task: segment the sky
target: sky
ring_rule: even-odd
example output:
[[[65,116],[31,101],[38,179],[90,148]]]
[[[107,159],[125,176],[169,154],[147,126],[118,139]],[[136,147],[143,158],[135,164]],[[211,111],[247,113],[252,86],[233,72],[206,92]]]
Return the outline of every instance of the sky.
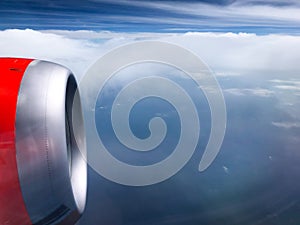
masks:
[[[201,175],[195,170],[202,154],[202,142],[189,163],[175,176],[165,182],[144,188],[128,187],[109,182],[90,168],[89,175],[89,191],[87,209],[79,224],[131,225],[138,224],[160,225],[171,224],[203,224],[254,225],[275,224],[298,225],[300,221],[299,215],[300,205],[300,185],[297,178],[300,173],[299,135],[300,129],[300,2],[296,0],[229,0],[175,1],[71,0],[62,1],[58,0],[0,0],[0,57],[24,57],[41,59],[59,63],[66,66],[73,71],[80,83],[89,67],[105,54],[122,45],[145,40],[156,40],[178,45],[191,51],[207,64],[215,76],[223,92],[227,110],[227,128],[220,154],[207,172]],[[204,104],[201,134],[207,142],[209,130],[209,111]],[[130,70],[133,75],[141,71],[137,67]],[[134,116],[141,111],[134,109]],[[134,129],[138,130],[138,122]],[[141,121],[142,116],[135,121]]]
[[[285,33],[298,34],[300,23],[300,2],[296,0],[224,0],[180,1],[158,1],[90,0],[83,1],[79,0],[66,1],[52,0],[22,0],[18,1],[14,0],[3,0],[0,4],[0,16],[1,20],[0,29],[16,28],[23,29],[27,28],[36,29],[42,29],[93,30],[97,31],[104,30],[112,31],[141,32],[180,32],[191,31],[252,32],[260,34],[273,33]]]

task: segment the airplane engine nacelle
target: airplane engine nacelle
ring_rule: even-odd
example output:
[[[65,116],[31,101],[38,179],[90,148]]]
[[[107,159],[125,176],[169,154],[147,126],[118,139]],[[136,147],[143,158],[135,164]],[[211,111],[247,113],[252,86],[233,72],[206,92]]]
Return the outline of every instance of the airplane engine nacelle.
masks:
[[[75,224],[85,207],[87,183],[87,167],[80,150],[85,150],[85,141],[82,112],[75,78],[69,70],[62,66],[50,62],[28,59],[6,58],[0,58],[0,224],[21,225],[26,224]],[[76,120],[76,129],[73,129],[74,124]]]

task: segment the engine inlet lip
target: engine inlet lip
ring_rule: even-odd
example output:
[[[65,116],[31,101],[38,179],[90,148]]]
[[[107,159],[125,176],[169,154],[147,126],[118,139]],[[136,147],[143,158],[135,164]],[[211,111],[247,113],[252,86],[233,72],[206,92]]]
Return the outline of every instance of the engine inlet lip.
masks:
[[[86,162],[82,153],[86,151],[85,135],[84,128],[84,122],[80,96],[77,83],[73,74],[69,74],[66,88],[65,115],[65,123],[66,135],[67,151],[69,170],[69,175],[73,193],[76,205],[79,212],[82,213],[85,207],[86,201],[87,175],[87,167]]]

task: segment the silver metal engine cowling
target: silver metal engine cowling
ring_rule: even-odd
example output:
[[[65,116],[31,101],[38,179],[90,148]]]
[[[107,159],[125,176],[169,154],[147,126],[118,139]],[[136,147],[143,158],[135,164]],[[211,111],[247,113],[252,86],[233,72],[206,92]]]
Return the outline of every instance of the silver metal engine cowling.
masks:
[[[16,153],[18,170],[21,189],[27,211],[33,224],[74,224],[78,219],[84,210],[86,202],[87,182],[87,165],[81,151],[86,151],[84,126],[79,93],[77,84],[74,75],[66,68],[57,64],[36,60],[31,62],[26,70],[20,87],[17,105],[16,122]],[[74,121],[76,121],[76,127],[74,127]]]

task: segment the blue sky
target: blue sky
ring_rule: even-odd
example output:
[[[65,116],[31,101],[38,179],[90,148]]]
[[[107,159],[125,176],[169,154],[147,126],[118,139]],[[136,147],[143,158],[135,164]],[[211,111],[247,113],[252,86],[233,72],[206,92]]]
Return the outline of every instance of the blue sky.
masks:
[[[156,1],[92,0],[83,1],[79,0],[65,1],[51,0],[2,0],[0,3],[0,30],[13,28],[24,29],[28,28],[42,30],[42,29],[69,30],[92,30],[96,31],[105,30],[123,32],[177,32],[196,31],[201,32],[205,31],[234,32],[248,32],[260,34],[273,33],[281,33],[298,34],[300,26],[300,3],[296,0],[263,0],[217,0],[211,1],[207,0],[197,1]]]

